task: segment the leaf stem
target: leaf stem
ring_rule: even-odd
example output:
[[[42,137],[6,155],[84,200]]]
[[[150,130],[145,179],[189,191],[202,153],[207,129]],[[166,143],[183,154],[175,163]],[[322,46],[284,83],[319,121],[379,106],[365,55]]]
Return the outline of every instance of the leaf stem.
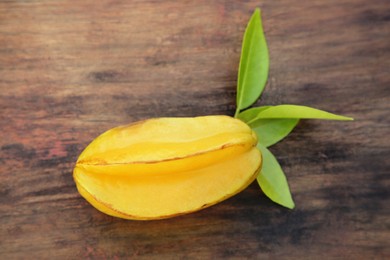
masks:
[[[237,106],[234,116],[234,118],[237,118],[239,113],[239,109]]]

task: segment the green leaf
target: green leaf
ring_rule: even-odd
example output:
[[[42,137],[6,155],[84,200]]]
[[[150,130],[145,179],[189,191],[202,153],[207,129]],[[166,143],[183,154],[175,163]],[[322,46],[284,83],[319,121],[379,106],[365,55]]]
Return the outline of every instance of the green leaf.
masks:
[[[288,208],[293,209],[295,205],[291,195],[287,180],[281,167],[276,159],[270,151],[262,145],[256,146],[261,150],[263,158],[263,166],[261,172],[257,178],[260,187],[266,196],[276,203]]]
[[[249,124],[253,131],[257,134],[259,141],[263,146],[268,147],[278,142],[284,138],[292,131],[299,121],[299,119],[291,118],[293,119],[288,118],[286,119],[262,119],[256,120]],[[271,107],[272,106],[263,106],[246,110],[238,115],[238,118],[247,123],[251,121],[261,112]]]
[[[237,106],[236,111],[236,115],[238,115],[239,111],[248,107],[255,103],[261,94],[266,84],[268,76],[269,66],[269,58],[268,49],[262,26],[260,11],[260,9],[256,9],[253,14],[246,28],[244,35],[238,75],[236,104]]]
[[[289,118],[308,119],[314,119],[337,120],[353,120],[353,118],[343,116],[334,114],[324,111],[317,109],[304,106],[294,105],[279,105],[277,106],[273,106],[268,108],[263,111],[260,111],[257,115],[247,122],[248,125],[255,123],[257,120],[264,119]]]
[[[288,135],[295,127],[299,123],[299,119],[292,118],[294,119],[269,119],[257,120],[255,125],[251,126],[253,131],[257,134],[259,142],[264,146],[268,147],[280,141]]]

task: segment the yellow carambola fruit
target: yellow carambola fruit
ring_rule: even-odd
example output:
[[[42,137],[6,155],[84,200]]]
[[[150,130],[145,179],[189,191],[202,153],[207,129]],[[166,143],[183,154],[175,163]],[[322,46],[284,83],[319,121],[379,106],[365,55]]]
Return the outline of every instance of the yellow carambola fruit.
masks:
[[[246,124],[239,120],[228,116],[205,116],[190,118],[162,118],[152,119],[114,128],[97,137],[81,154],[75,166],[73,176],[80,194],[96,208],[106,214],[122,218],[143,220],[167,218],[199,210],[217,203],[239,192],[245,188],[256,178],[262,163],[261,154],[256,147],[257,141],[256,135]]]

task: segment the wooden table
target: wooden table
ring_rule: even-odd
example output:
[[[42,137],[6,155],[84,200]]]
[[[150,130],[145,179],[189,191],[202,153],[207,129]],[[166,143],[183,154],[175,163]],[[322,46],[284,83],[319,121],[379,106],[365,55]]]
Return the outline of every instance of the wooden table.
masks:
[[[58,1],[1,1],[0,9],[0,259],[156,258],[208,259],[217,258],[327,259],[338,257],[345,259],[390,259],[389,101],[390,93],[390,2],[386,0],[275,1]],[[102,214],[89,205],[77,192],[72,177],[72,169],[79,154],[94,137],[111,127],[152,117],[221,114],[234,115],[235,90],[242,35],[249,17],[256,6],[262,7],[264,26],[270,49],[271,65],[268,86],[259,103],[275,105],[285,103],[306,105],[354,117],[354,122],[302,121],[288,138],[271,148],[286,172],[296,204],[296,209],[288,210],[270,202],[254,183],[238,195],[215,206],[196,213],[166,220],[145,222],[121,220]]]

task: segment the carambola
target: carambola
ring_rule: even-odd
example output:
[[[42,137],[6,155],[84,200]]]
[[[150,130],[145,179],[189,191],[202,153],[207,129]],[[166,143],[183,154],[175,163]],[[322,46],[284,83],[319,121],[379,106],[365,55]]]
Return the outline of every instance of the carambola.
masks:
[[[121,218],[142,220],[167,218],[203,209],[226,199],[246,188],[257,176],[263,163],[260,151],[256,148],[257,140],[256,135],[249,126],[237,119],[227,116],[205,116],[190,118],[161,118],[151,119],[124,126],[117,127],[107,131],[92,141],[79,157],[74,170],[73,176],[80,194],[96,208],[104,213]]]

